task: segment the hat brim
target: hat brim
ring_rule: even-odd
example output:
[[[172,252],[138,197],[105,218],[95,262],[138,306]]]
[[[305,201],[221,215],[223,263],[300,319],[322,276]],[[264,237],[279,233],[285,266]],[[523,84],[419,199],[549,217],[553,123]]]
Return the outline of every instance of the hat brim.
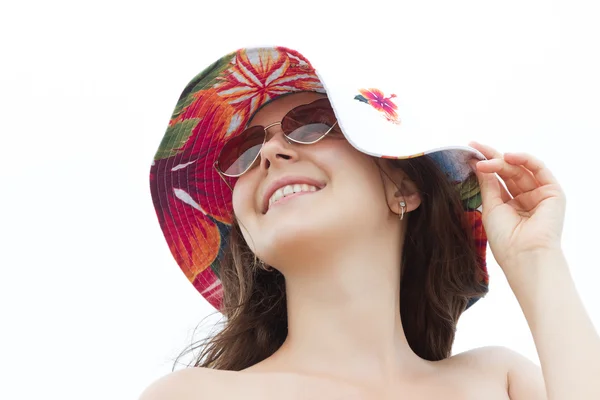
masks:
[[[179,98],[151,167],[150,184],[151,194],[160,226],[173,256],[187,278],[209,303],[220,310],[223,295],[220,277],[220,263],[228,249],[228,240],[233,220],[231,192],[213,165],[222,147],[227,140],[240,134],[256,111],[268,102],[291,93],[309,91],[327,94],[343,133],[351,144],[363,153],[382,158],[407,158],[427,156],[436,162],[460,194],[481,259],[479,267],[483,271],[482,285],[487,288],[488,282],[485,254],[487,242],[481,221],[481,196],[478,182],[468,163],[472,158],[485,159],[483,155],[470,147],[446,145],[429,139],[427,135],[410,135],[418,130],[403,113],[409,109],[398,105],[399,94],[358,84],[341,84],[321,70],[317,71],[309,60],[297,51],[282,46],[241,49],[221,57],[189,82]],[[232,187],[236,178],[226,178]],[[472,299],[469,307],[479,299]]]

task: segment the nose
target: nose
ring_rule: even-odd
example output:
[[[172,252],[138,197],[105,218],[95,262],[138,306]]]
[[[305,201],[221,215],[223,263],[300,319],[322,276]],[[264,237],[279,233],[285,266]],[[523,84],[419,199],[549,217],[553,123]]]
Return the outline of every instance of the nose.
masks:
[[[274,124],[266,127],[267,133],[266,138],[260,154],[260,169],[268,170],[273,164],[282,164],[293,162],[297,159],[297,152],[292,148],[292,144],[285,136],[281,128],[280,124]]]

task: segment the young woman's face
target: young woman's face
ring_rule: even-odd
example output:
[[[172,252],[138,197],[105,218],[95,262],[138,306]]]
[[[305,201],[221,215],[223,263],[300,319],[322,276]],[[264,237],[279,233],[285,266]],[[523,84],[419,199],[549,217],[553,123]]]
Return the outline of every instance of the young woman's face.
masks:
[[[287,143],[279,124],[268,129],[267,141],[254,165],[236,181],[233,192],[233,208],[247,243],[255,254],[266,263],[284,271],[290,260],[310,263],[311,257],[319,257],[337,248],[343,249],[362,240],[377,239],[373,236],[386,234],[386,229],[398,228],[397,215],[391,211],[388,205],[400,199],[392,197],[396,189],[388,179],[383,178],[373,158],[358,151],[345,139],[337,127],[319,142],[312,144]],[[251,121],[250,126],[259,125],[266,126],[275,122],[280,122],[286,113],[294,107],[312,102],[326,96],[316,93],[300,93],[286,96],[274,101],[260,110]],[[280,179],[290,179],[290,183],[311,182],[317,191],[299,193],[280,200],[268,206],[269,188]],[[401,171],[388,171],[392,177],[400,178]],[[389,189],[384,190],[384,179]]]

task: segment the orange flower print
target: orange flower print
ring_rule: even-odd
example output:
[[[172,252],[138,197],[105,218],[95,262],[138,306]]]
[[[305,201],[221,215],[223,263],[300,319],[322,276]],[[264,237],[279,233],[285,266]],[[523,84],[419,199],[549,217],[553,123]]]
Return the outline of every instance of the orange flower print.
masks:
[[[391,99],[396,97],[396,95],[392,93],[389,97],[385,97],[384,93],[380,89],[371,88],[369,89],[359,89],[360,95],[355,96],[355,99],[371,105],[377,110],[383,113],[383,116],[389,121],[396,124],[400,124],[400,121],[396,111],[398,107]]]

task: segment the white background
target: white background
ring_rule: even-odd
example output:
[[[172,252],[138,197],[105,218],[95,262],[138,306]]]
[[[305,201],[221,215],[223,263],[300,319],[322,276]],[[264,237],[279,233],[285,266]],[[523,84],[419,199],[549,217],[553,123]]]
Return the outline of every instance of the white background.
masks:
[[[150,164],[181,91],[189,80],[215,59],[242,46],[268,44],[331,47],[331,57],[382,56],[373,60],[373,68],[387,68],[386,53],[405,55],[406,62],[422,63],[422,80],[445,74],[455,80],[446,87],[440,82],[439,95],[449,101],[432,101],[431,116],[438,124],[458,123],[472,138],[505,151],[528,151],[545,161],[560,180],[569,198],[563,244],[580,294],[596,327],[600,326],[600,301],[597,250],[600,192],[597,182],[600,89],[599,14],[594,1],[393,1],[381,2],[285,1],[234,2],[24,1],[4,3],[0,12],[0,314],[0,399],[134,399],[154,380],[170,372],[173,360],[190,341],[193,328],[212,311],[176,266],[160,230],[150,198],[148,178]],[[486,345],[507,346],[538,362],[536,350],[525,320],[500,268],[490,257],[491,293],[460,318],[454,353]]]

